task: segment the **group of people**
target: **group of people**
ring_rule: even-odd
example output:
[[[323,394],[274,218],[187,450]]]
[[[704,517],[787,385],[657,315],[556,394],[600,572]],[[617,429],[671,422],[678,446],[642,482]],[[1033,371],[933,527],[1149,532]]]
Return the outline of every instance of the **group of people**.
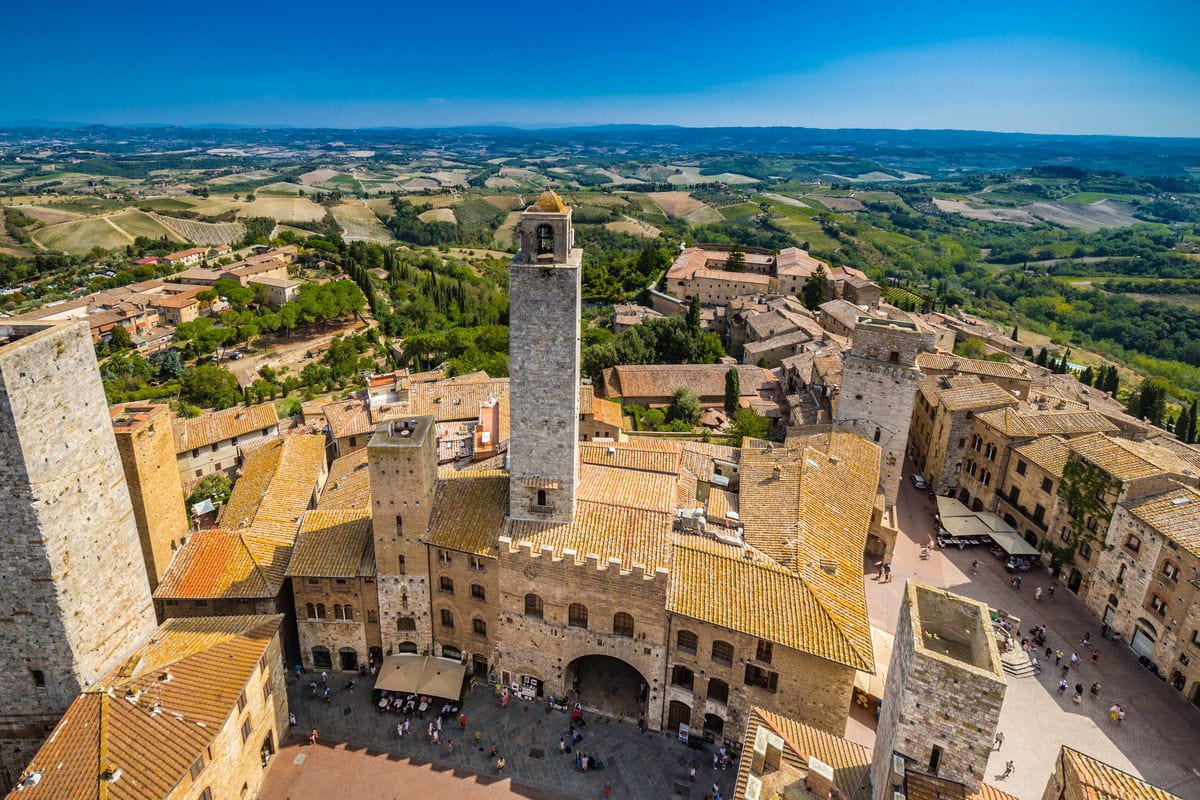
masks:
[[[597,756],[584,752],[576,747],[584,739],[580,729],[587,724],[581,704],[577,703],[572,708],[568,730],[566,735],[560,738],[558,749],[560,756],[575,753],[575,770],[582,772],[603,769],[604,764]]]
[[[377,714],[391,713],[409,716],[415,713],[423,720],[433,703],[433,699],[429,696],[412,693],[405,695],[391,693],[387,691],[383,691],[377,703]],[[457,713],[457,706],[448,703],[443,705],[439,716],[443,717]]]

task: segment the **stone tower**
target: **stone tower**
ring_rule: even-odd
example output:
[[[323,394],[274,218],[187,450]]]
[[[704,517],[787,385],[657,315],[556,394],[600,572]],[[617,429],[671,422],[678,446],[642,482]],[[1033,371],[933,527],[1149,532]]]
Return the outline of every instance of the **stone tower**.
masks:
[[[1006,685],[987,605],[940,589],[909,581],[906,586],[887,677],[871,769],[874,800],[892,800],[895,788],[903,789],[907,772],[917,772],[964,784],[970,796],[979,791],[993,744]]]
[[[75,695],[156,628],[150,588],[131,504],[86,321],[55,324],[0,325],[0,485],[0,536],[5,541],[0,592],[0,713],[0,778],[11,785]]]
[[[368,452],[380,617],[381,643],[386,653],[398,653],[401,643],[415,643],[419,652],[428,652],[432,644],[431,604],[428,550],[421,540],[430,520],[437,481],[437,436],[434,418],[430,416],[412,416],[386,421],[378,427],[368,443]]]
[[[110,408],[113,430],[123,466],[151,589],[157,586],[171,559],[176,548],[182,545],[189,527],[176,458],[171,416],[169,406],[128,403]]]
[[[835,421],[877,443],[881,449],[880,484],[889,510],[895,504],[902,472],[917,384],[922,375],[916,364],[917,354],[934,351],[934,333],[920,330],[914,323],[864,316],[857,320],[852,336],[852,346],[844,358],[841,384],[834,411]]]
[[[510,265],[510,518],[570,522],[575,512],[579,457],[578,443],[580,344],[581,250],[574,248],[571,212],[555,192],[547,191],[521,215],[519,230],[520,248]]]

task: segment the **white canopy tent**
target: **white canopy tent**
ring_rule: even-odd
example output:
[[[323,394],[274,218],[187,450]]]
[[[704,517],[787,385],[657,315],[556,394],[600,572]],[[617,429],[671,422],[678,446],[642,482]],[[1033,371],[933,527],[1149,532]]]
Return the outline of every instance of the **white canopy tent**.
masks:
[[[460,696],[466,667],[457,660],[413,654],[398,654],[384,657],[374,688],[395,693],[412,693],[447,699],[455,699]]]

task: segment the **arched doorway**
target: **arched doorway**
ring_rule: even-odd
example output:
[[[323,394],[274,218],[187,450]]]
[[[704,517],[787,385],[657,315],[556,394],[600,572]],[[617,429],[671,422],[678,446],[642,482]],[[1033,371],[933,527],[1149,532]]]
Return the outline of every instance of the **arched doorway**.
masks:
[[[339,653],[340,669],[343,671],[353,671],[358,669],[358,655],[355,649],[347,647],[339,648]]]
[[[1038,540],[1036,534],[1031,530],[1027,530],[1024,537],[1028,544],[1037,548],[1038,544]]]
[[[418,648],[416,642],[406,641],[400,643],[397,648],[397,653],[402,654],[414,654],[418,652]]]
[[[983,505],[982,501],[978,497],[972,501],[971,508],[972,512],[979,512],[983,510]]]
[[[680,724],[690,724],[691,713],[691,709],[689,705],[680,701],[674,700],[669,703],[667,721],[667,731],[673,732],[678,732]]]
[[[332,659],[330,650],[326,647],[322,646],[314,646],[312,649],[312,656],[314,669],[319,669],[324,670],[332,668]]]
[[[640,672],[625,661],[606,655],[590,655],[577,658],[568,664],[565,675],[568,687],[574,691],[573,701],[605,715],[634,720],[644,717],[648,687]]]
[[[1077,593],[1081,585],[1083,577],[1081,572],[1077,569],[1072,569],[1068,582],[1068,589],[1073,593]]]
[[[724,721],[720,716],[710,713],[705,715],[704,720],[704,732],[707,738],[710,734],[714,740],[718,741],[722,738],[724,729]]]
[[[383,660],[383,651],[381,647],[373,646],[369,648],[369,657],[370,663],[376,666],[380,665]]]

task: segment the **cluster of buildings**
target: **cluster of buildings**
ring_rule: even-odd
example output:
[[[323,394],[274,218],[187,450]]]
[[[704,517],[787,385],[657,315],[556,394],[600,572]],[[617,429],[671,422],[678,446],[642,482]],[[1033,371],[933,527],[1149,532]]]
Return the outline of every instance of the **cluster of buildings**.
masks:
[[[85,319],[94,345],[107,341],[117,326],[125,329],[139,352],[149,355],[169,348],[176,326],[203,316],[213,316],[229,307],[221,298],[203,300],[200,295],[220,280],[234,280],[248,287],[263,285],[269,304],[277,307],[297,297],[300,283],[288,277],[288,267],[297,257],[296,248],[290,247],[270,248],[223,267],[192,267],[173,274],[166,279],[151,279],[47,305],[5,320],[14,323],[51,323]],[[138,261],[182,267],[227,254],[231,248],[223,245],[190,249],[159,258],[154,257]]]
[[[331,436],[278,428],[278,419],[256,407],[174,422],[164,408],[135,404],[107,409],[84,322],[0,325],[1,465],[11,487],[0,509],[10,539],[0,616],[9,633],[0,664],[0,770],[17,797],[254,797],[288,720],[284,664],[315,670],[355,670],[362,661],[413,652],[455,660],[529,698],[572,693],[584,705],[686,736],[744,740],[738,796],[913,797],[1007,798],[982,780],[1005,686],[987,607],[939,589],[907,586],[874,754],[841,739],[857,675],[877,671],[863,584],[862,555],[894,500],[913,404],[890,399],[944,376],[920,366],[934,337],[910,321],[867,316],[855,321],[834,407],[823,397],[832,424],[790,428],[782,442],[746,440],[737,446],[622,436],[604,401],[579,382],[580,264],[568,208],[549,191],[521,215],[519,252],[511,264],[511,377],[503,384],[481,374],[453,379],[405,373],[377,376],[356,408],[305,409],[323,418]],[[180,502],[184,481],[234,464],[238,479],[214,526],[190,531]],[[1167,506],[1129,506],[1129,525],[1155,525],[1138,551],[1149,558],[1157,536],[1180,527]],[[1065,750],[1056,787],[1096,774]],[[442,444],[468,425],[470,457]],[[754,366],[747,391],[762,391]]]

